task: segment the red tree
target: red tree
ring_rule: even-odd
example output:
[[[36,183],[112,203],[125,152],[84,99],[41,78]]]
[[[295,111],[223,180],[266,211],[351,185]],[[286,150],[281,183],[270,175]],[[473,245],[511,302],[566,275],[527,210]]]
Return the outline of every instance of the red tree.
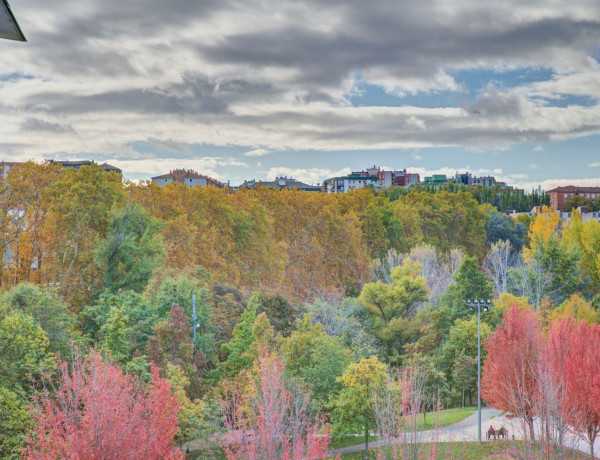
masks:
[[[600,325],[587,325],[583,320],[575,325],[572,319],[564,319],[552,325],[549,338],[549,349],[553,350],[551,366],[556,368],[562,378],[565,397],[566,401],[564,415],[571,428],[583,439],[589,443],[592,458],[594,458],[594,443],[600,431]]]
[[[63,458],[76,459],[183,459],[184,455],[173,450],[173,440],[178,430],[177,419],[179,404],[175,395],[171,394],[169,384],[159,376],[156,367],[152,365],[153,381],[150,385],[144,385],[123,373],[118,365],[104,362],[98,353],[93,352],[87,357],[82,357],[79,353],[75,355],[71,370],[66,362],[60,363],[55,385],[49,378],[45,379],[46,387],[41,396],[34,399],[33,412],[35,431],[28,439],[28,448],[23,451],[26,458],[39,460]]]
[[[257,363],[258,376],[253,385],[253,397],[241,398],[238,391],[229,391],[228,398],[223,405],[226,428],[230,430],[222,444],[228,459],[260,460],[284,460],[299,459],[308,460],[325,458],[330,438],[321,421],[310,417],[308,411],[309,395],[299,388],[288,385],[284,380],[284,363],[277,357],[270,357],[267,353],[260,357]]]
[[[498,328],[491,336],[486,344],[487,356],[482,375],[482,397],[490,406],[507,412],[523,420],[525,429],[529,429],[531,441],[535,441],[534,422],[538,393],[537,374],[539,360],[541,356],[541,337],[540,328],[537,316],[533,311],[526,309],[519,311],[518,307],[514,306],[506,311],[503,318],[503,326]]]

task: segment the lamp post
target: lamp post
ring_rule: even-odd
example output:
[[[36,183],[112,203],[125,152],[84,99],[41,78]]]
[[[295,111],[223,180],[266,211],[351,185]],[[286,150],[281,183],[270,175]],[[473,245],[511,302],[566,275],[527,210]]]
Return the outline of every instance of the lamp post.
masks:
[[[477,385],[478,393],[477,397],[478,409],[478,441],[480,444],[482,440],[481,433],[481,390],[480,386],[481,382],[481,346],[480,327],[481,307],[484,311],[488,311],[491,304],[491,299],[466,299],[466,303],[473,312],[477,307],[478,329],[478,346]]]

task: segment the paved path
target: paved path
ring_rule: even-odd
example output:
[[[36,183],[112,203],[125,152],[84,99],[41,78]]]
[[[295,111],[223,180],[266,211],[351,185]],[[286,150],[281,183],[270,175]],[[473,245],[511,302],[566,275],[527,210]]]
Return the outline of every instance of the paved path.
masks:
[[[477,441],[477,410],[474,413],[457,423],[441,427],[437,430],[429,430],[421,431],[415,434],[413,439],[408,438],[399,442],[417,442],[454,441],[458,442],[463,441]],[[488,407],[482,409],[482,436],[485,437],[485,431],[489,426],[490,420],[500,415],[500,411]],[[365,449],[365,444],[363,443],[357,445],[349,446],[331,451],[332,455],[352,453],[361,451]],[[386,443],[382,440],[369,442],[369,448],[373,448],[380,447]],[[499,423],[495,423],[499,429]]]
[[[407,437],[397,442],[477,442],[478,438],[477,425],[477,410],[474,413],[460,422],[442,427],[436,430],[430,430],[418,432],[413,438]],[[491,424],[498,430],[502,425],[509,430],[509,439],[523,439],[524,435],[519,419],[509,419],[501,415],[501,412],[494,408],[482,408],[482,440],[485,440],[486,431]],[[565,441],[564,445],[589,455],[590,451],[587,443],[571,435],[567,435]],[[365,443],[349,446],[331,451],[333,455],[359,452],[365,450]],[[369,448],[375,448],[384,445],[384,441],[378,440],[369,443]],[[600,438],[595,442],[595,452],[600,452]],[[541,432],[537,427],[537,433]]]

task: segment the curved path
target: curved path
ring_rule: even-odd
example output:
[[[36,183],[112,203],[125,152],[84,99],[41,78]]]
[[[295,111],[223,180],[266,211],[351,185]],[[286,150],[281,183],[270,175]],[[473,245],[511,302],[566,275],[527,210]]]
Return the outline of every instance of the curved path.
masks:
[[[436,430],[429,430],[418,432],[410,442],[446,442],[477,441],[477,410],[474,413],[462,420],[456,423],[442,427]],[[491,423],[498,429],[503,422],[507,428],[510,426],[505,421],[504,417],[500,417],[501,412],[492,408],[482,408],[482,436],[485,437],[485,433]],[[341,454],[353,453],[365,450],[365,444],[362,443],[357,445],[349,446],[333,450],[329,453],[334,456]],[[369,443],[369,448],[375,448],[384,445],[384,440],[377,440]],[[498,421],[494,420],[498,417]]]

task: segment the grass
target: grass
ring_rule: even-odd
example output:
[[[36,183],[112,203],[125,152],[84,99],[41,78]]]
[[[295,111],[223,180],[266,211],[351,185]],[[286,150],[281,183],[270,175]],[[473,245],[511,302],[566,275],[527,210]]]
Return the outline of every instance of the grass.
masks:
[[[426,417],[427,423],[423,424],[423,417],[419,416],[419,430],[427,430],[435,428],[437,426],[441,427],[459,422],[463,420],[472,414],[477,410],[477,406],[467,406],[463,408],[444,409],[438,412],[428,412]]]
[[[512,442],[508,441],[487,441],[480,444],[473,442],[441,442],[436,445],[437,458],[450,458],[470,460],[487,459],[501,459],[514,458],[508,454],[516,449],[521,451],[523,447],[523,441]],[[341,455],[341,460],[360,460],[364,459],[364,451],[354,453]],[[582,460],[590,457],[578,452],[571,452],[564,458],[570,460]],[[432,447],[431,443],[424,443],[419,445],[419,449],[423,455],[429,456],[432,451]],[[378,449],[369,449],[369,459],[377,459]]]
[[[360,435],[340,435],[331,437],[330,448],[332,450],[364,443],[364,434]],[[379,438],[370,434],[369,437],[369,442],[375,441]]]

